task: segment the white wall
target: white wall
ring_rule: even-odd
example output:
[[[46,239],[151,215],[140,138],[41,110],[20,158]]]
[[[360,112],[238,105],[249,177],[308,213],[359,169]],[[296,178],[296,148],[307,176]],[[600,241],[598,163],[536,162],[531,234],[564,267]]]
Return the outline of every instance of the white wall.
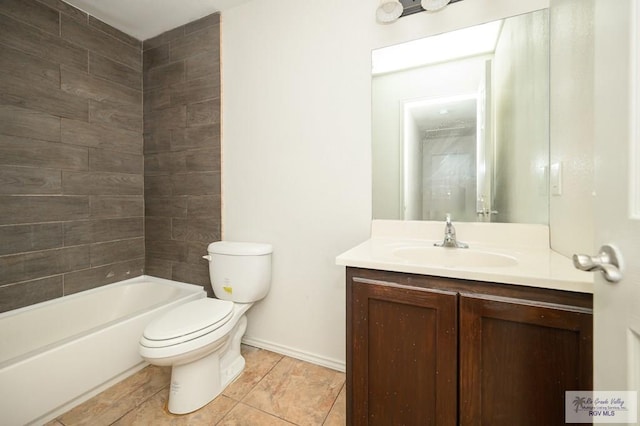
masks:
[[[401,207],[404,209],[402,218],[409,220],[418,220],[422,219],[422,172],[423,168],[422,153],[422,137],[420,129],[412,114],[408,111],[404,113],[404,123],[403,142],[405,146],[403,157],[404,169],[403,173],[405,174],[404,183],[403,198]],[[373,207],[375,216],[375,201]],[[375,166],[373,172],[375,175]],[[375,191],[373,197],[375,199]]]
[[[313,0],[302,3],[298,0],[255,0],[228,11],[222,17],[223,227],[224,237],[233,240],[266,241],[275,244],[273,279],[270,295],[250,310],[247,341],[337,368],[345,368],[345,299],[344,268],[334,265],[335,256],[369,237],[371,216],[371,124],[370,53],[372,49],[533,10],[548,6],[548,0],[469,0],[457,3],[438,13],[422,13],[403,18],[394,24],[383,26],[375,22],[376,0]]]
[[[493,81],[496,161],[495,166],[495,192],[494,207],[498,212],[496,218],[498,222],[547,224],[549,220],[548,182],[545,174],[549,159],[549,28],[547,10],[533,14],[526,15],[505,21],[496,49],[493,64]]]
[[[551,164],[561,162],[563,170],[562,177],[563,182],[562,195],[550,197],[551,247],[566,256],[576,253],[592,253],[594,245],[593,193],[594,189],[594,126],[594,33],[594,0],[553,0],[551,9],[550,30],[552,37],[550,49],[551,78],[550,85],[552,102],[551,107],[550,134],[552,142],[550,156]]]

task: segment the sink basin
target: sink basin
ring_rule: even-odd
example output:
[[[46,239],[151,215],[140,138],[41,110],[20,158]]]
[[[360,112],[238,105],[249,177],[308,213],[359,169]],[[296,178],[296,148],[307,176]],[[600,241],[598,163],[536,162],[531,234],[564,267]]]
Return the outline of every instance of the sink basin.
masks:
[[[393,250],[394,255],[412,263],[454,268],[457,267],[503,267],[514,266],[518,264],[515,258],[505,255],[478,250],[469,249],[434,247],[404,247]]]

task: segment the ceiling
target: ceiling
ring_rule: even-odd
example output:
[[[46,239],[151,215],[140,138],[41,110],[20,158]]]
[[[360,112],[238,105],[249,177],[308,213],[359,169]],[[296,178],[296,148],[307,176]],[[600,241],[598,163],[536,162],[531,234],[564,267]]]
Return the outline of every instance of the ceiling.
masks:
[[[63,0],[106,23],[140,40],[145,40],[192,21],[218,11],[222,12],[251,0]]]

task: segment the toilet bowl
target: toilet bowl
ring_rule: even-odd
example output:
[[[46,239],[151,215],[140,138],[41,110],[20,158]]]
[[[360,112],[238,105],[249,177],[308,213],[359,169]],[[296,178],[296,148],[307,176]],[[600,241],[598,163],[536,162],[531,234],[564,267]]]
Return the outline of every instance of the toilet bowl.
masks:
[[[240,344],[247,325],[246,312],[254,303],[266,295],[270,283],[272,247],[268,244],[248,243],[218,242],[209,245],[208,255],[204,256],[209,262],[211,283],[217,298],[206,298],[183,304],[150,323],[145,329],[140,341],[139,352],[143,359],[154,365],[172,367],[168,410],[175,414],[185,414],[201,408],[221,393],[244,369],[245,362],[240,352]]]

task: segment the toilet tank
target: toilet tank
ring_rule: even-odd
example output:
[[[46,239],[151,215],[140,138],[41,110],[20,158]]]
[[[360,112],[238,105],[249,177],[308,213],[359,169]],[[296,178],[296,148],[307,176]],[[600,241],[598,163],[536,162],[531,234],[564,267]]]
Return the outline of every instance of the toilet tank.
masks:
[[[269,290],[271,279],[271,260],[273,248],[270,244],[242,242],[219,241],[209,244],[208,248],[209,272],[213,290],[217,298],[240,303],[249,303],[257,301],[265,297]]]

